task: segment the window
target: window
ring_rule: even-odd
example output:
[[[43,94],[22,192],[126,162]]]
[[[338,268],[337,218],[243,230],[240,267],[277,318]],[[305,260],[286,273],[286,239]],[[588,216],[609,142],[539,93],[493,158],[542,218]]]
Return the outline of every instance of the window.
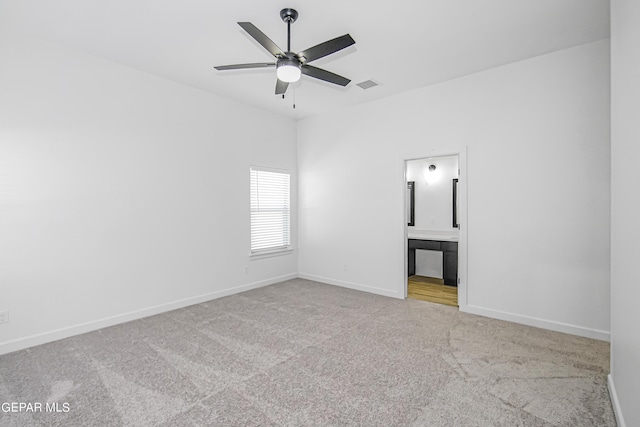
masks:
[[[252,166],[250,170],[251,226],[251,253],[280,249],[287,249],[290,244],[290,174],[286,171]]]

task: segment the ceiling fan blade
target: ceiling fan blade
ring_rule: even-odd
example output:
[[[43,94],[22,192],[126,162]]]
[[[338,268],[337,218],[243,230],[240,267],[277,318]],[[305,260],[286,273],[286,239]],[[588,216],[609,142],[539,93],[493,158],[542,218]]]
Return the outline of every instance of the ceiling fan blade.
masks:
[[[239,25],[261,45],[274,56],[282,56],[284,55],[281,49],[259,29],[249,22],[238,22]]]
[[[261,68],[265,68],[272,67],[276,65],[275,63],[248,63],[246,64],[239,64],[220,66],[215,66],[214,68],[219,71],[228,70],[248,69]]]
[[[356,43],[348,33],[344,35],[307,49],[298,53],[296,57],[305,63],[307,63],[331,54],[343,49]]]
[[[281,81],[282,80],[277,79],[276,87],[275,92],[276,95],[281,95],[285,93],[288,87],[289,83]]]
[[[309,65],[304,64],[301,68],[301,72],[306,75],[315,78],[328,82],[342,86],[346,86],[351,80],[326,70]]]

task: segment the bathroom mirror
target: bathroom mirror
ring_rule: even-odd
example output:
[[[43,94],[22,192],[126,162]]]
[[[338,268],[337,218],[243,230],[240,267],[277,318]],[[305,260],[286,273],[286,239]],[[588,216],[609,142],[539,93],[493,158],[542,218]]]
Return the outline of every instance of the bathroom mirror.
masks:
[[[415,181],[408,181],[407,184],[407,190],[406,199],[407,207],[406,205],[407,223],[408,226],[415,226]]]
[[[457,214],[458,198],[458,178],[456,178],[452,180],[452,200],[453,206],[452,213],[453,211],[452,220],[452,226],[455,228],[459,228],[458,218]]]

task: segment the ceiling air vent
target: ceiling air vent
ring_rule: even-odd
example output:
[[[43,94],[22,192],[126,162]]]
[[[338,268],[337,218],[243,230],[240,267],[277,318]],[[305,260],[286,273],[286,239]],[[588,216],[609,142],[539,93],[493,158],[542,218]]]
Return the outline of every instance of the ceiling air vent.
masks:
[[[357,86],[361,87],[363,89],[369,89],[376,86],[380,85],[381,84],[373,80],[367,80],[357,84]]]

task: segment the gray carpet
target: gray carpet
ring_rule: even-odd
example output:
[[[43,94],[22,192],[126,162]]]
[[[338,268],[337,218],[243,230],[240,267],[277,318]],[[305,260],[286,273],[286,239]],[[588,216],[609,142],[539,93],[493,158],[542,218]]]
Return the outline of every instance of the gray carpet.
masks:
[[[607,343],[461,313],[455,308],[414,300],[398,300],[303,280],[293,280],[6,355],[0,356],[0,402],[42,402],[42,412],[0,413],[0,426],[54,425],[59,426],[385,426],[616,426],[605,382],[610,363]],[[57,402],[60,412],[46,412],[45,402]]]

